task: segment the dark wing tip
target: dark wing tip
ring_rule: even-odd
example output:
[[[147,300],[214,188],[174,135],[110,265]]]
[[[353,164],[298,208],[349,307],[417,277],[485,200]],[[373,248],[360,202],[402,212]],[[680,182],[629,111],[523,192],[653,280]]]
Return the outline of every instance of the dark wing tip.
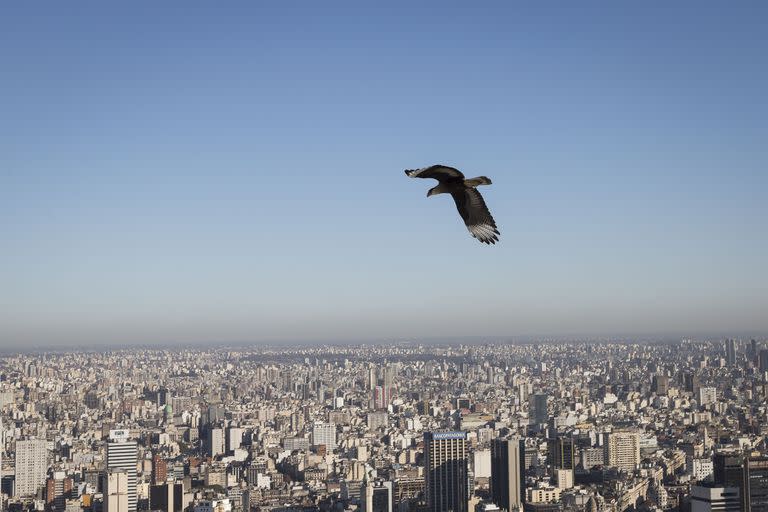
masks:
[[[472,233],[472,236],[482,243],[488,245],[495,245],[499,241],[498,234],[492,234],[480,233],[476,234]]]

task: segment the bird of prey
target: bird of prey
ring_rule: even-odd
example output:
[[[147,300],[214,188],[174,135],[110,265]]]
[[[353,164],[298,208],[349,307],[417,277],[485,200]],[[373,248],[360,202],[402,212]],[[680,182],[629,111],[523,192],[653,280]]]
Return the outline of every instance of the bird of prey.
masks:
[[[434,165],[420,169],[405,170],[405,174],[412,178],[434,178],[440,183],[428,191],[427,197],[439,194],[448,193],[453,197],[457,208],[468,229],[473,237],[486,244],[495,244],[498,240],[500,233],[492,216],[483,198],[476,188],[480,185],[492,185],[491,180],[484,176],[468,179],[456,168],[443,165]]]

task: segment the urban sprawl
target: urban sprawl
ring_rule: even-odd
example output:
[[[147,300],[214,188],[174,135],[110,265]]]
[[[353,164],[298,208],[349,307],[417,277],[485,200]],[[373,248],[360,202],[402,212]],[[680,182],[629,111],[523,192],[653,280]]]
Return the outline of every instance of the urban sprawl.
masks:
[[[0,355],[0,437],[2,509],[12,511],[79,512],[132,512],[143,510],[170,512],[417,512],[572,511],[595,512],[650,511],[768,511],[768,347],[763,340],[735,339],[703,341],[685,339],[674,343],[595,342],[455,345],[419,344],[312,346],[297,348],[130,349],[95,352],[55,352]]]

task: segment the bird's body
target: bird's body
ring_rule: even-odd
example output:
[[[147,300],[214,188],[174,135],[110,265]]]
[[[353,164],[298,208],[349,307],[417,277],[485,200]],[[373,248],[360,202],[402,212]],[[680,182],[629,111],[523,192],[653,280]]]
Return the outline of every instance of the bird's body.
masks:
[[[428,191],[427,197],[434,195],[446,193],[451,194],[458,210],[472,236],[487,244],[495,244],[498,240],[500,233],[492,216],[489,211],[481,194],[476,190],[476,186],[492,184],[491,180],[484,176],[468,179],[457,169],[443,165],[435,165],[424,168],[411,170],[405,170],[406,175],[413,178],[432,178],[438,180],[438,185]]]

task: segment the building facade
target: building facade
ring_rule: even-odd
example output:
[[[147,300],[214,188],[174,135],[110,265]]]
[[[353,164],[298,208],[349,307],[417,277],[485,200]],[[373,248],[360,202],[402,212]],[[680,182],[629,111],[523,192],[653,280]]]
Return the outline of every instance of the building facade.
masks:
[[[129,480],[127,472],[123,470],[108,471],[106,476],[103,503],[103,508],[104,512],[130,512]]]
[[[491,445],[491,493],[493,502],[501,508],[510,511],[515,511],[522,505],[525,499],[525,445],[524,440],[518,437],[512,437],[507,439],[495,439]]]
[[[424,434],[425,474],[425,489],[427,501],[427,507],[430,512],[467,512],[468,506],[468,472],[467,437],[466,432],[428,432]]]
[[[136,440],[130,440],[127,431],[121,430],[115,430],[110,432],[110,439],[107,444],[107,471],[114,471],[119,470],[125,472],[127,480],[128,512],[135,512],[137,509],[137,464],[138,450]]]
[[[46,440],[32,439],[22,440],[16,442],[16,464],[15,495],[18,497],[30,497],[35,496],[40,488],[46,484],[46,476],[48,465],[48,453],[47,448],[48,444]]]
[[[608,466],[612,466],[628,472],[634,471],[640,462],[640,437],[639,433],[633,432],[611,432],[605,444],[606,453],[605,460]]]

